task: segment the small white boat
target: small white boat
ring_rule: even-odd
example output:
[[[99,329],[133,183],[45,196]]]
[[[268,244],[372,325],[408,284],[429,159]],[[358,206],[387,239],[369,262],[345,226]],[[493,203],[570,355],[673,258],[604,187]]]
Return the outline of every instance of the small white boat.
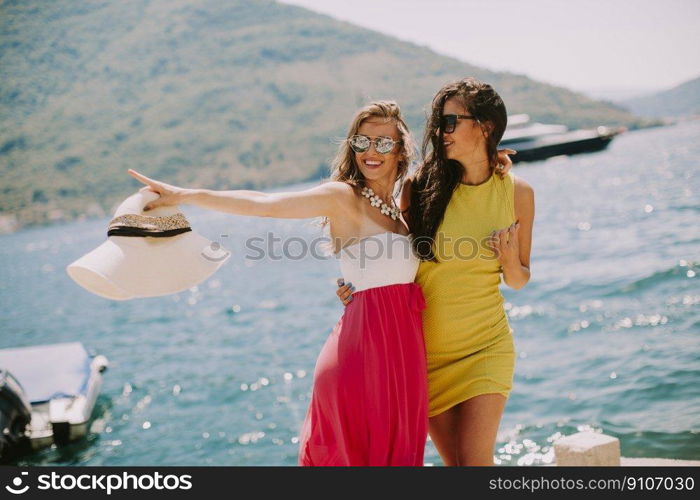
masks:
[[[0,458],[13,452],[9,449],[35,450],[54,444],[64,444],[85,436],[102,383],[102,374],[109,364],[106,356],[89,354],[80,341],[48,345],[0,349],[0,374],[4,373],[5,385],[0,384],[0,401],[4,402],[0,407],[0,419],[3,423],[3,434],[0,438]],[[24,429],[18,429],[27,410],[21,407],[30,405],[31,419]]]

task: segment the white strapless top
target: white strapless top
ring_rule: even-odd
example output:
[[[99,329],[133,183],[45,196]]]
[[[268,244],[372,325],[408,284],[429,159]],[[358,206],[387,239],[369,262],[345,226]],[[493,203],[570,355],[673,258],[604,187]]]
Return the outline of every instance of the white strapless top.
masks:
[[[346,246],[335,255],[340,259],[340,267],[342,276],[346,283],[353,283],[356,292],[367,289],[395,284],[410,283],[414,282],[420,261],[413,252],[411,244],[411,235],[403,235],[388,231],[363,238],[356,243]]]

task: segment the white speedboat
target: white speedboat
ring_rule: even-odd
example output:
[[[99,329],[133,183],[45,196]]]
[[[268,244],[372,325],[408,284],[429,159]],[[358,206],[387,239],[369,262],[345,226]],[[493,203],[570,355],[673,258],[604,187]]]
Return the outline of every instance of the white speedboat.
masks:
[[[0,438],[0,458],[5,458],[15,452],[39,449],[54,444],[61,445],[85,436],[102,383],[102,374],[109,364],[107,358],[101,355],[90,355],[79,341],[64,343],[26,347],[0,349],[0,375],[4,374],[4,384],[0,383],[0,420],[3,424],[3,434]],[[29,422],[22,430],[22,420],[26,417],[27,404],[31,415]]]

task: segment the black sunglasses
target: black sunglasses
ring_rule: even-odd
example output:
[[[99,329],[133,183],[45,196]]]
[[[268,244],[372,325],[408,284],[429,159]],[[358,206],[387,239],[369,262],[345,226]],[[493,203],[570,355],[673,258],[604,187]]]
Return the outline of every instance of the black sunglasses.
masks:
[[[477,120],[476,118],[470,115],[448,114],[441,116],[440,121],[440,129],[445,133],[453,133],[456,127],[456,125],[459,119],[466,119]]]
[[[379,154],[387,154],[392,151],[395,145],[403,141],[397,141],[389,137],[384,137],[384,136],[373,138],[362,135],[354,135],[348,139],[349,144],[353,151],[357,153],[363,153],[370,149],[372,143],[374,143],[375,149]]]

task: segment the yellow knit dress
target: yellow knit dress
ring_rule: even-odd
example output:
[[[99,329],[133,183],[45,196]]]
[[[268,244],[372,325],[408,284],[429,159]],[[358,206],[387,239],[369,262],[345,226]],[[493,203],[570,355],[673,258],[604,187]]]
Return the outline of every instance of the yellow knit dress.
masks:
[[[458,184],[448,204],[444,218],[437,231],[433,248],[439,263],[422,260],[415,280],[422,288],[426,304],[423,315],[428,371],[429,403],[429,416],[435,416],[468,399],[480,394],[497,393],[508,397],[512,386],[515,361],[515,352],[512,333],[504,308],[504,300],[499,289],[502,270],[495,255],[486,245],[487,238],[493,230],[508,228],[514,221],[514,176],[510,171],[503,180],[496,174],[480,185]]]

